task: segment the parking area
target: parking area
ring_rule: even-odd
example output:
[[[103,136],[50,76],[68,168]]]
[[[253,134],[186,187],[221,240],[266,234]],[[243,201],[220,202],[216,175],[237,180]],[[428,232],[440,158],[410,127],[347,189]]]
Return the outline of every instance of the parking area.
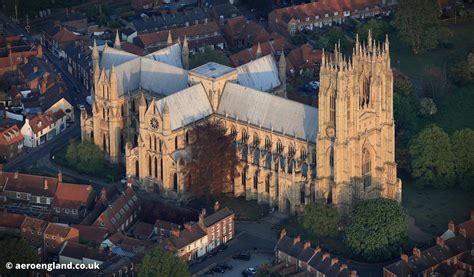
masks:
[[[207,273],[201,276],[215,276],[238,277],[243,277],[242,272],[247,268],[251,267],[256,268],[263,263],[270,263],[274,260],[274,255],[261,253],[255,253],[257,254],[251,253],[251,259],[247,261],[243,260],[236,260],[232,258],[226,261],[222,262],[229,265],[233,268],[222,273]]]

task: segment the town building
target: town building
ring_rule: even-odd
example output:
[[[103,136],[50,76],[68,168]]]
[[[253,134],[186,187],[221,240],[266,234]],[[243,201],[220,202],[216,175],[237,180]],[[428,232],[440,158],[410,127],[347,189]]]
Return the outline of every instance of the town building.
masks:
[[[89,91],[91,89],[92,81],[92,74],[91,51],[87,45],[84,42],[77,41],[67,44],[64,48],[64,53],[65,55],[64,60],[66,64],[68,72]]]
[[[170,222],[158,219],[157,219],[154,225],[154,231],[156,235],[160,238],[168,237],[171,235],[171,231],[174,229],[181,229],[181,226],[177,224]]]
[[[21,237],[27,244],[37,248],[42,248],[44,243],[44,233],[48,225],[48,222],[40,219],[30,218],[32,217],[26,217],[21,225]]]
[[[208,240],[208,236],[206,232],[199,224],[185,223],[183,229],[172,229],[170,238],[166,238],[160,243],[164,248],[169,251],[175,251],[177,256],[181,258],[186,261],[191,261],[196,259],[206,254],[207,252]]]
[[[24,138],[16,124],[9,127],[0,127],[0,161],[5,162],[13,159],[23,152],[24,147],[23,146],[23,142]]]
[[[314,76],[319,76],[319,70],[321,65],[322,57],[322,51],[318,49],[314,49],[311,45],[306,43],[301,46],[290,51],[286,58],[287,72],[288,75],[294,77],[300,76],[305,70],[310,70],[316,75]]]
[[[55,112],[51,111],[31,117],[27,117],[25,120],[25,123],[21,129],[21,132],[24,137],[24,146],[29,147],[36,147],[52,139],[64,131],[67,127],[66,123],[67,119],[66,115],[63,110],[59,110]]]
[[[167,30],[201,24],[205,24],[211,21],[209,15],[201,8],[198,7],[190,9],[185,9],[181,11],[177,11],[171,14],[154,14],[148,15],[145,13],[140,16],[140,18],[133,19],[131,23],[138,34],[150,32],[156,32],[160,31]]]
[[[79,240],[86,243],[87,244],[89,243],[93,245],[100,245],[110,234],[108,230],[102,227],[85,225],[81,224],[74,224],[70,225],[70,226],[78,230],[79,230]]]
[[[223,28],[223,33],[229,46],[234,47],[251,47],[259,42],[262,43],[268,41],[270,38],[270,34],[266,31],[264,27],[254,21],[249,20],[243,16],[238,16],[227,20]]]
[[[21,235],[21,227],[26,217],[24,215],[6,212],[1,210],[0,215],[0,234],[9,236],[20,237]]]
[[[206,251],[209,252],[223,244],[225,244],[234,237],[235,233],[234,222],[234,213],[227,207],[220,209],[219,202],[216,202],[214,206],[214,213],[207,215],[205,208],[199,216],[199,224],[203,230],[207,232],[208,239],[208,243]]]
[[[17,71],[17,66],[27,62],[29,57],[42,57],[42,47],[27,43],[23,41],[21,37],[17,36],[0,36],[0,75],[6,72],[11,71]]]
[[[239,9],[230,3],[223,3],[221,4],[213,5],[211,9],[210,13],[213,18],[213,20],[222,26],[230,19],[241,15],[241,13]]]
[[[54,254],[59,254],[63,244],[68,241],[72,241],[79,242],[79,232],[77,229],[73,228],[63,225],[53,223],[49,223],[47,227],[44,232],[44,249],[47,253]]]
[[[43,29],[42,34],[42,42],[43,46],[56,56],[56,57],[61,58],[65,56],[64,49],[66,45],[72,42],[79,40],[82,36],[77,35],[72,31],[65,27],[57,23]]]
[[[385,0],[350,1],[324,0],[307,3],[284,8],[276,9],[269,13],[268,20],[269,26],[272,31],[285,35],[294,36],[295,34],[304,30],[312,30],[316,28],[321,28],[344,23],[351,18],[360,19],[368,18],[383,14],[389,13],[390,9],[386,10]]]
[[[276,263],[272,270],[279,273],[283,276],[291,276],[295,275],[302,276],[314,276],[337,277],[341,277],[345,276],[349,277],[358,277],[357,272],[349,269],[348,265],[340,261],[339,258],[333,256],[329,253],[325,252],[318,246],[315,248],[312,247],[310,241],[302,242],[299,236],[294,238],[288,237],[285,230],[281,230],[280,237],[275,247],[275,255]]]
[[[72,262],[74,264],[82,264],[91,265],[96,264],[101,265],[105,262],[113,257],[109,252],[104,250],[100,249],[93,248],[83,244],[69,240],[64,243],[61,248],[59,254],[59,263],[63,264],[67,264]]]
[[[58,173],[58,183],[53,201],[51,205],[52,209],[53,215],[57,221],[67,223],[78,223],[87,215],[88,209],[93,205],[95,194],[91,185],[82,185],[66,183],[62,181],[62,173]]]
[[[401,182],[396,175],[393,106],[393,78],[390,62],[388,37],[382,45],[376,43],[369,34],[366,44],[356,41],[352,58],[343,57],[338,46],[332,55],[322,54],[320,77],[319,109],[285,99],[286,60],[283,54],[277,63],[272,55],[264,56],[236,68],[229,67],[211,62],[188,71],[180,67],[187,58],[186,45],[175,44],[144,57],[138,57],[117,48],[105,48],[101,58],[94,56],[94,89],[92,118],[84,110],[81,115],[82,139],[92,141],[107,153],[112,162],[125,161],[128,176],[138,179],[144,189],[158,189],[165,197],[179,197],[186,194],[185,185],[189,180],[183,168],[186,164],[186,150],[190,144],[188,133],[194,124],[206,119],[220,120],[229,134],[234,137],[240,161],[236,169],[233,193],[277,207],[283,212],[294,213],[313,201],[333,202],[344,213],[349,213],[354,202],[383,196],[401,202]]]

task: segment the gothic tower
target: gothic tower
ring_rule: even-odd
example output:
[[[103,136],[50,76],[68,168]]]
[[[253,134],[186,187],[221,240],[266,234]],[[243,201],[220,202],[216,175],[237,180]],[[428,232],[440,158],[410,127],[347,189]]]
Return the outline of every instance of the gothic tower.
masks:
[[[186,36],[185,34],[184,41],[182,47],[182,61],[184,68],[184,69],[188,70],[189,68],[189,50],[188,41]]]
[[[121,44],[118,30],[117,29],[114,43],[114,48],[120,50],[121,50]]]
[[[171,31],[169,31],[167,41],[167,46],[171,46],[173,43],[173,41]]]
[[[279,91],[279,96],[286,98],[287,98],[286,87],[286,60],[283,49],[282,49],[279,61],[278,69],[279,71],[279,78],[282,85],[282,88],[280,92]]]
[[[361,44],[357,38],[351,59],[343,56],[340,50],[340,45],[336,45],[333,56],[326,55],[323,51],[320,80],[317,147],[317,197],[333,203],[345,214],[349,213],[354,203],[361,200],[379,197],[385,197],[401,201],[401,182],[396,175],[393,106],[393,76],[390,64],[388,36],[383,45],[373,41],[370,32],[366,44]]]

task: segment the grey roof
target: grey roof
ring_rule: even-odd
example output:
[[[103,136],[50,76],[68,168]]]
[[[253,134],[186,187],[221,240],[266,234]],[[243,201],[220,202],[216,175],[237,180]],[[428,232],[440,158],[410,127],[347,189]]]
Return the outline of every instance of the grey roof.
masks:
[[[232,215],[234,213],[227,207],[223,207],[225,208],[220,209],[212,214],[204,218],[203,222],[206,227],[208,227]]]
[[[172,130],[180,128],[211,115],[213,112],[206,93],[201,83],[193,86],[156,101],[156,104],[161,115],[163,112],[164,104],[167,103],[170,113],[170,125]]]
[[[210,78],[217,78],[229,73],[235,70],[234,68],[220,64],[213,62],[209,62],[205,64],[191,70],[190,72],[204,76]]]
[[[119,50],[111,47],[107,47],[103,52],[100,61],[100,68],[106,68],[104,69],[109,70],[112,68],[112,64],[113,65],[117,66],[127,62],[138,58],[138,56],[125,51]]]
[[[244,87],[235,83],[227,82],[222,95],[220,104],[217,113],[221,115],[226,116],[250,123],[261,127],[292,136],[315,143],[318,126],[318,109],[313,107],[267,93]]]
[[[272,55],[270,54],[260,58],[243,65],[237,67],[238,75],[238,82],[244,86],[252,88],[257,90],[264,91],[269,91],[281,85],[279,78],[278,69],[277,65]]]
[[[147,58],[180,68],[183,68],[183,66],[181,58],[181,48],[178,43],[159,50],[149,54],[144,57]]]

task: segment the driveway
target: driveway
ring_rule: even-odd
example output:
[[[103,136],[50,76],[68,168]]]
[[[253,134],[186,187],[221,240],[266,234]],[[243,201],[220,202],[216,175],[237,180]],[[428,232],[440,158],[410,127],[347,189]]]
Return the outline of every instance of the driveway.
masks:
[[[270,263],[274,260],[274,255],[270,254],[260,253],[255,254],[251,254],[251,259],[248,261],[230,259],[224,262],[232,266],[232,270],[228,270],[223,274],[218,273],[208,274],[204,274],[200,276],[215,276],[238,277],[242,277],[242,271],[249,267],[258,268],[261,264],[266,263]]]

